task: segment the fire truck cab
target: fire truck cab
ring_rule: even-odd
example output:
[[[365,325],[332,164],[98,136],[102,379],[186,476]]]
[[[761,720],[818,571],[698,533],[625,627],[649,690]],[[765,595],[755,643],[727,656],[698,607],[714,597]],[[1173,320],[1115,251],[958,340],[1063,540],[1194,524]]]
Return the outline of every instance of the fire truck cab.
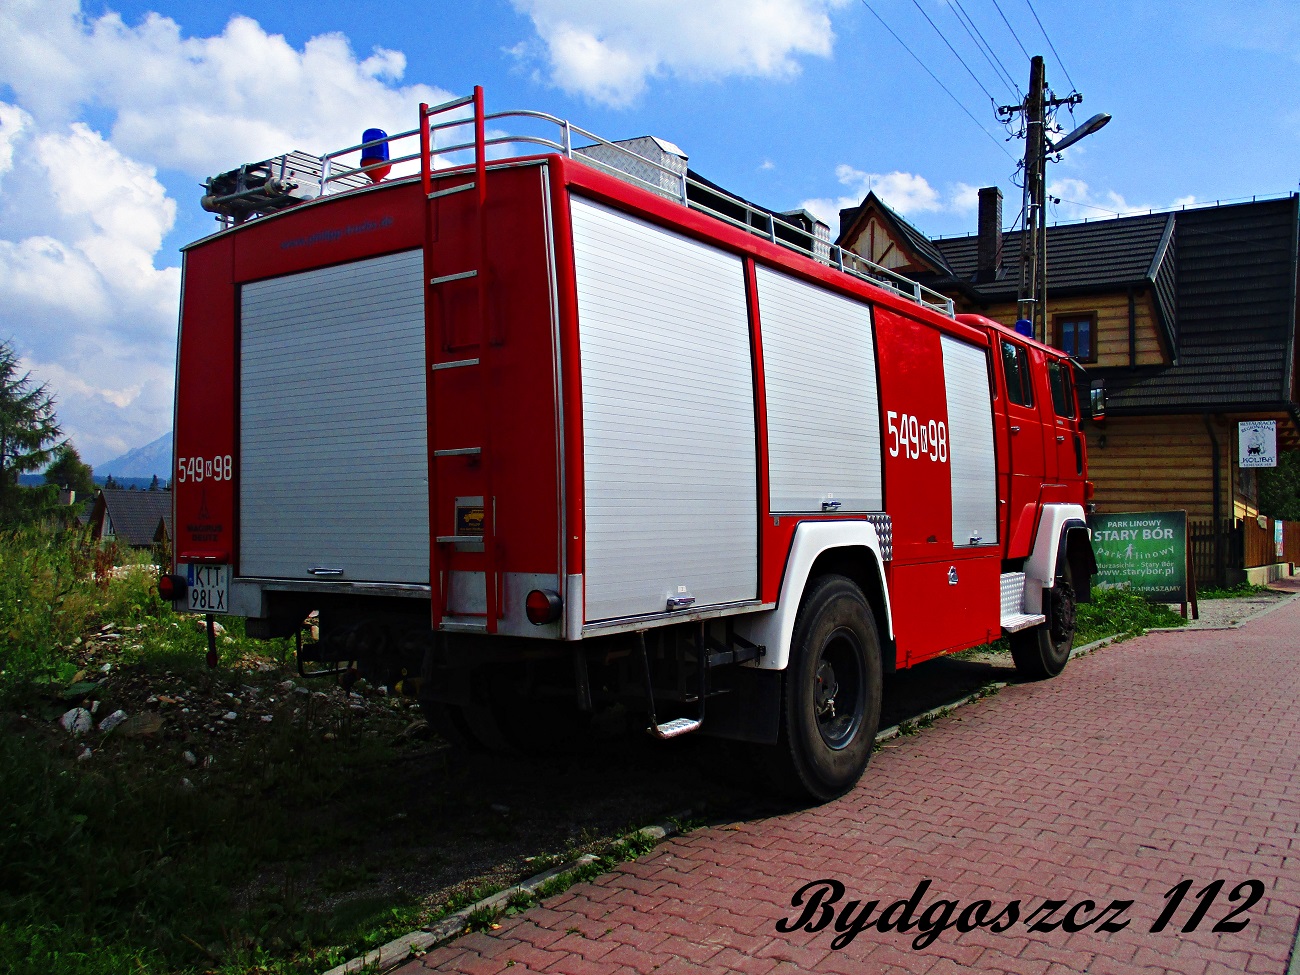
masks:
[[[223,229],[186,249],[177,371],[174,588],[178,607],[243,616],[250,636],[301,638],[304,619],[317,613],[320,639],[298,653],[415,693],[446,737],[485,747],[534,746],[603,705],[624,704],[661,738],[699,731],[747,742],[779,785],[820,800],[849,790],[867,765],[878,724],[883,673],[1008,636],[1018,669],[1034,679],[1059,674],[1071,653],[1075,601],[1087,598],[1095,566],[1084,512],[1089,487],[1074,364],[1058,351],[979,316],[955,315],[950,299],[822,240],[808,226],[727,195],[689,172],[679,149],[656,139],[611,143],[542,112],[486,114],[476,95],[421,110],[417,128],[319,157],[294,152],[213,179],[203,205],[223,215]],[[549,127],[549,136],[486,136],[517,119]]]

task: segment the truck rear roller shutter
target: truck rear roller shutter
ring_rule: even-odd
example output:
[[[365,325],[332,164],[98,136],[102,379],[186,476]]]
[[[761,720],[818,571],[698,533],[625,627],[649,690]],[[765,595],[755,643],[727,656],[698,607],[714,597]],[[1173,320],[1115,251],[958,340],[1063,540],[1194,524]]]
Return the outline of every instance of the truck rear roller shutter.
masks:
[[[945,335],[941,337],[948,420],[948,446],[952,499],[952,541],[955,546],[992,545],[997,543],[997,519],[996,472],[992,411],[986,350]]]
[[[757,274],[767,407],[771,512],[882,511],[880,423],[871,307],[762,267]]]
[[[576,198],[571,201],[581,349],[585,499],[585,619],[593,621],[664,612],[669,595],[693,595],[696,607],[752,599],[757,595],[757,494],[755,424],[750,340],[742,263],[736,257],[603,206]]]
[[[252,283],[242,287],[240,339],[240,575],[312,580],[310,569],[342,569],[336,580],[427,584],[429,577],[428,483],[424,362],[423,257],[417,250]]]

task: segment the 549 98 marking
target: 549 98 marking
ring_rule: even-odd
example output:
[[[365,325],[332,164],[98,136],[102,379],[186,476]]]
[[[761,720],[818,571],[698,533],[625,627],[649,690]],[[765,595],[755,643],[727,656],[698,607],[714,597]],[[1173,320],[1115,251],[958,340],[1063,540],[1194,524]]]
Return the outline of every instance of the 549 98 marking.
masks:
[[[200,457],[178,457],[177,483],[200,482],[207,480],[226,481],[233,478],[233,455],[219,455],[208,458]]]
[[[895,411],[887,411],[887,426],[890,437],[889,453],[890,457],[904,456],[910,459],[928,458],[931,462],[944,463],[948,462],[948,432],[945,422],[933,419],[927,421],[921,420],[915,415],[899,414]]]

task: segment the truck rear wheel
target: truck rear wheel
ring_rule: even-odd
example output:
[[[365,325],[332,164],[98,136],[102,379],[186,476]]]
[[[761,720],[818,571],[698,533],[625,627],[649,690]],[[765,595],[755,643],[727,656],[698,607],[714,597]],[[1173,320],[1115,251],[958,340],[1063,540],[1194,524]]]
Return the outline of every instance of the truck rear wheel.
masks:
[[[782,726],[774,757],[777,783],[786,790],[819,801],[827,801],[846,793],[858,780],[869,761],[880,716],[882,676],[880,645],[871,608],[859,587],[842,575],[827,575],[817,580],[807,592],[795,622],[783,698]]]
[[[1045,622],[1031,629],[1011,634],[1010,640],[1013,659],[1018,673],[1027,680],[1040,680],[1053,677],[1061,673],[1070,657],[1075,633],[1075,612],[1076,600],[1070,567],[1067,560],[1064,573],[1053,588],[1043,590],[1043,602]]]

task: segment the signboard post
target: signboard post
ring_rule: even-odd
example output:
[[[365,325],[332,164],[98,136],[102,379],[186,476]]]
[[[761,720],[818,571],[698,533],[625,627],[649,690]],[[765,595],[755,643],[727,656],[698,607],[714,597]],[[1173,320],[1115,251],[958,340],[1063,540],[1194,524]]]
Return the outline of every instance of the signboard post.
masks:
[[[1276,420],[1265,421],[1239,421],[1238,428],[1239,469],[1277,467],[1277,449]]]
[[[1184,617],[1189,599],[1189,583],[1186,511],[1091,514],[1089,521],[1098,569],[1094,585],[1104,588],[1124,586],[1152,601],[1182,604]]]

